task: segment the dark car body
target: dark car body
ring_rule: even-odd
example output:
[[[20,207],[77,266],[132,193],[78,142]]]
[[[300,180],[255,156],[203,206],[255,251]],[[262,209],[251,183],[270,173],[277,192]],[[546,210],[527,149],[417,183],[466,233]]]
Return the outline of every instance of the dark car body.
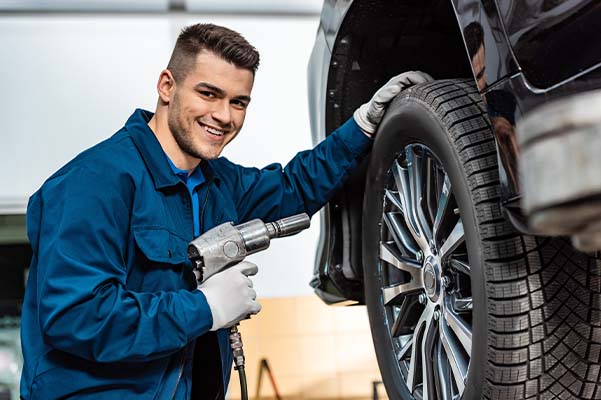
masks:
[[[325,0],[309,68],[309,93],[313,138],[316,143],[351,116],[352,112],[392,76],[407,70],[423,70],[437,79],[474,77],[494,128],[499,160],[499,174],[502,191],[502,203],[506,216],[519,231],[529,233],[520,204],[522,192],[517,165],[519,148],[515,135],[516,121],[543,104],[587,91],[601,88],[601,3],[593,0],[449,0],[422,1],[401,0]],[[349,299],[363,303],[361,239],[361,219],[365,169],[364,165],[322,212],[322,228],[312,285],[320,297],[329,304]]]

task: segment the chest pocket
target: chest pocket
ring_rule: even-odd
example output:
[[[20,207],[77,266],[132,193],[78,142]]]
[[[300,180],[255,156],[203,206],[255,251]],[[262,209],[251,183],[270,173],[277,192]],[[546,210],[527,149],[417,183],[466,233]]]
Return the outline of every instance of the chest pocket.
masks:
[[[152,262],[174,264],[182,264],[187,262],[187,248],[188,242],[164,228],[158,227],[139,227],[134,229],[134,238],[139,248],[146,258]]]
[[[138,259],[139,267],[135,277],[132,276],[132,281],[139,290],[151,291],[162,290],[175,290],[187,288],[194,282],[191,264],[187,256],[187,248],[188,242],[182,238],[161,227],[135,227],[133,231],[136,244],[141,254]]]

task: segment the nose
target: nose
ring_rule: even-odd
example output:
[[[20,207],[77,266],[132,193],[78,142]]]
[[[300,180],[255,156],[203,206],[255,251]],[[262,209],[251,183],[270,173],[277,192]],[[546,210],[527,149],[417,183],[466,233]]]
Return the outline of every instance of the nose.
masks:
[[[232,117],[230,105],[227,99],[222,100],[214,103],[214,107],[212,111],[212,118],[223,126],[229,126],[232,121]]]

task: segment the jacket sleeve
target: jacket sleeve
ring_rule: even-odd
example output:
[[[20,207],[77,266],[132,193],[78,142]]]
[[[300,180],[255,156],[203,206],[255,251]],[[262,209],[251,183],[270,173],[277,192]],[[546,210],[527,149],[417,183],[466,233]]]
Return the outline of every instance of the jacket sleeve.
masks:
[[[86,359],[102,362],[147,360],[161,357],[181,349],[191,340],[210,329],[212,318],[207,301],[202,292],[184,290],[169,292],[139,293],[125,290],[126,273],[125,262],[128,245],[130,210],[133,194],[133,185],[128,176],[108,179],[105,174],[78,167],[47,182],[39,192],[33,196],[28,208],[28,232],[37,262],[37,293],[39,325],[45,342],[52,347]]]
[[[271,164],[262,169],[237,167],[229,174],[237,177],[233,185],[233,190],[240,221],[259,218],[269,221],[303,212],[312,215],[320,209],[342,185],[350,173],[355,169],[371,147],[372,140],[362,133],[352,117],[313,149],[298,153],[284,168],[279,164]]]

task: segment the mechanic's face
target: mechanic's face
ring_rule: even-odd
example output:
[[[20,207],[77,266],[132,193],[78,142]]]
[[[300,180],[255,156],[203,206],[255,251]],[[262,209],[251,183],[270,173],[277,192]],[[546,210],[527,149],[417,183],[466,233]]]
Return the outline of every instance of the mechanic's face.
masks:
[[[180,148],[186,155],[199,159],[209,160],[217,158],[228,143],[234,139],[242,127],[249,102],[254,79],[253,73],[249,70],[237,67],[209,51],[202,51],[197,57],[195,67],[188,72],[183,82],[176,82],[174,91],[169,103],[168,112],[168,126],[175,140]]]
[[[485,89],[487,85],[485,73],[485,56],[484,47],[485,46],[481,45],[476,54],[473,56],[472,60],[474,73],[476,77],[477,85],[479,90],[482,91]]]

